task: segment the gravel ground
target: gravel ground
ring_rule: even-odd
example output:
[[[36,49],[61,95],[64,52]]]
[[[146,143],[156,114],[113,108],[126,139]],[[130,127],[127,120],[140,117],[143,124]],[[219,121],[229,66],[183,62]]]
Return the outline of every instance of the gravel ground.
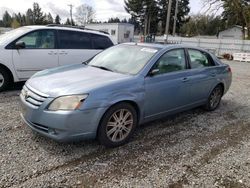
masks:
[[[136,133],[131,142],[124,146],[112,149],[105,149],[94,141],[66,144],[60,144],[32,132],[21,120],[19,116],[20,111],[18,94],[21,86],[16,86],[14,90],[0,94],[0,163],[0,187],[128,187],[168,187],[172,188],[189,187],[250,187],[250,68],[250,63],[228,62],[231,66],[233,71],[233,81],[230,91],[224,96],[220,108],[213,112],[207,112],[199,108],[179,114],[175,116],[143,125],[137,129]]]

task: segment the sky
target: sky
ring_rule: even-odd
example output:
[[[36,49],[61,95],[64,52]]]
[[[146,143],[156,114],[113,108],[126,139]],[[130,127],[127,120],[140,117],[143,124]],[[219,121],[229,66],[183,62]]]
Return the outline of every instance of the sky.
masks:
[[[87,4],[95,8],[96,13],[94,18],[99,21],[105,21],[109,19],[107,18],[114,17],[118,17],[121,19],[130,17],[128,13],[124,9],[124,0],[24,0],[0,0],[0,16],[1,18],[5,10],[11,13],[16,12],[26,13],[27,9],[32,7],[33,2],[38,2],[44,13],[45,12],[50,12],[55,17],[58,13],[64,22],[68,16],[69,18],[69,4],[73,4],[73,15],[76,7],[82,4]],[[197,13],[201,11],[202,5],[201,0],[190,0],[190,5],[191,9],[190,13]]]

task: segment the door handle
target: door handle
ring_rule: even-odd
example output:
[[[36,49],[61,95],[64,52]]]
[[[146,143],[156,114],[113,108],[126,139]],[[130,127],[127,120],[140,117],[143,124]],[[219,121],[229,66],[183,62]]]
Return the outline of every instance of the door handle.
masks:
[[[62,55],[65,54],[63,55],[69,54],[65,51],[61,51],[58,53]]]
[[[54,53],[55,52],[51,51],[47,53],[50,55],[53,55]]]
[[[190,79],[186,77],[182,79],[182,82],[188,82],[189,80]]]

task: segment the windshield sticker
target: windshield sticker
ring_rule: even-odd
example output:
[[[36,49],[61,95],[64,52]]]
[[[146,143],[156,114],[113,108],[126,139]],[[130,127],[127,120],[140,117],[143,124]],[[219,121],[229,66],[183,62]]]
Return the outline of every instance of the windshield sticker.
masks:
[[[156,49],[148,48],[142,48],[141,51],[152,53],[156,53],[158,51]]]

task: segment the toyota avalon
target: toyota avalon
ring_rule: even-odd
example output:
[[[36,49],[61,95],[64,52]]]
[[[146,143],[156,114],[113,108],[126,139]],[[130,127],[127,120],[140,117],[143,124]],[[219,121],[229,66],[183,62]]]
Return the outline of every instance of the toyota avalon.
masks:
[[[128,43],[118,45],[110,48],[102,52],[89,61],[79,65],[66,66],[45,70],[37,73],[27,81],[20,95],[23,110],[21,115],[23,120],[32,130],[52,139],[59,141],[71,141],[85,139],[92,139],[97,138],[100,143],[108,147],[114,147],[119,146],[128,142],[137,125],[183,111],[197,107],[202,106],[209,111],[215,110],[219,105],[222,97],[228,90],[231,84],[232,76],[230,67],[219,60],[213,55],[203,49],[179,45],[169,45],[147,44]]]

